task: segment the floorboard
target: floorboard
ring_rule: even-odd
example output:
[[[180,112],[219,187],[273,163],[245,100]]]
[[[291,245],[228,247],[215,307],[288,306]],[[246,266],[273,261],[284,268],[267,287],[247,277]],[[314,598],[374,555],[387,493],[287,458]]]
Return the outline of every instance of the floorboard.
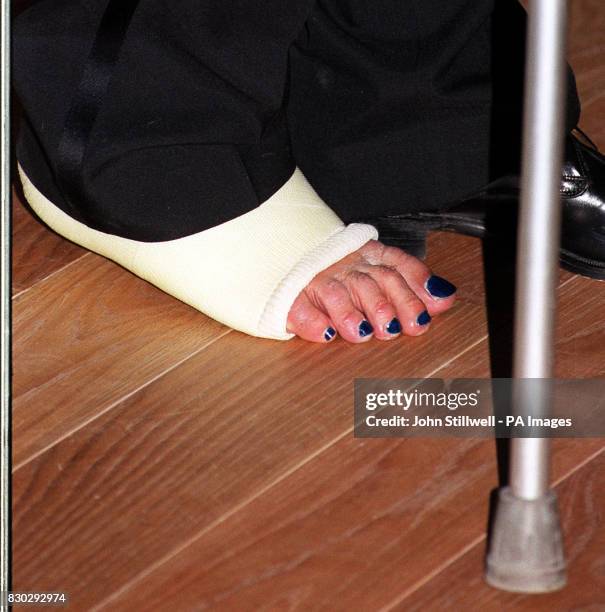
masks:
[[[88,254],[47,281],[39,283],[13,301],[13,463],[16,467],[125,397],[230,330],[165,294],[116,265],[96,255]]]
[[[581,126],[599,146],[601,150],[605,150],[605,63],[603,59],[605,55],[605,12],[602,0],[576,0],[568,3],[570,14],[570,20],[568,52],[569,61],[575,73],[582,106]]]
[[[13,296],[25,291],[41,280],[49,276],[85,255],[86,251],[80,247],[55,234],[36,220],[23,204],[18,190],[14,189],[12,200],[12,283]]]

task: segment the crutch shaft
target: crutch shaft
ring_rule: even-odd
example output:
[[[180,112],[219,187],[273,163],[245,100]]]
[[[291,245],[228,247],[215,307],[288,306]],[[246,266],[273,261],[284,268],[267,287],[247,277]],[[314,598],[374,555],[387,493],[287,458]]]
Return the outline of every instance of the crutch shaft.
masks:
[[[558,260],[560,237],[560,186],[563,148],[565,85],[566,0],[532,0],[529,15],[529,29],[525,89],[524,131],[522,158],[521,199],[518,240],[514,367],[514,378],[549,378],[553,376],[552,364]],[[548,491],[549,475],[549,441],[545,439],[513,439],[511,447],[511,464],[510,485],[513,494],[523,499],[536,499]],[[528,414],[529,407],[519,405],[520,414]]]

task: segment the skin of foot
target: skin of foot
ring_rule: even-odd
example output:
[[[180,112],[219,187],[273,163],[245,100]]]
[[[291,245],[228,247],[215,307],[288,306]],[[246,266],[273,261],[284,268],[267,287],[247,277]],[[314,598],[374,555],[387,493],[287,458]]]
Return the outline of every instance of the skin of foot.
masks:
[[[301,338],[313,342],[331,342],[338,334],[345,340],[352,343],[368,342],[372,337],[382,340],[392,340],[402,335],[417,336],[427,332],[430,327],[431,318],[451,308],[456,298],[456,287],[446,280],[433,274],[425,263],[397,248],[386,246],[376,240],[371,240],[359,249],[317,274],[298,296],[289,311],[287,329]]]

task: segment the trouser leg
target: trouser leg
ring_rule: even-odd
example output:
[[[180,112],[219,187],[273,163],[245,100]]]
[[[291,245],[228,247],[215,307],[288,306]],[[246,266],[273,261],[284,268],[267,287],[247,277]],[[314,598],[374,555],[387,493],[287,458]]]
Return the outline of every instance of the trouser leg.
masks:
[[[505,174],[519,173],[522,129],[523,94],[525,74],[525,57],[527,26],[527,14],[519,2],[508,0],[495,0],[495,4],[492,22],[492,45],[491,60],[492,98],[490,152],[490,177],[495,179]],[[580,103],[572,70],[568,66],[568,79],[565,122],[566,131],[569,132],[578,125],[580,113]]]
[[[94,43],[108,0],[47,0],[35,5],[17,18],[14,31],[14,83],[27,115],[18,146],[18,159],[38,188],[51,200],[76,219],[96,229],[137,240],[169,240],[205,230],[243,214],[258,206],[282,186],[294,170],[283,107],[287,68],[287,50],[306,19],[313,0],[264,0],[140,0],[134,10],[115,65],[106,65],[106,51],[116,33],[115,23],[105,24],[106,37],[95,50]],[[104,96],[89,96],[82,105],[85,116],[91,106],[97,113],[79,169],[86,198],[70,198],[60,178],[62,168],[71,155],[72,140],[78,140],[81,121],[73,119],[73,102],[108,72],[112,75]]]
[[[375,215],[434,209],[463,196],[486,184],[498,170],[511,167],[511,159],[518,159],[523,73],[524,13],[514,0],[406,0],[319,0],[291,51],[290,91],[288,101],[288,118],[295,159],[319,193],[345,221]],[[570,80],[570,128],[575,124],[579,110],[575,88]]]

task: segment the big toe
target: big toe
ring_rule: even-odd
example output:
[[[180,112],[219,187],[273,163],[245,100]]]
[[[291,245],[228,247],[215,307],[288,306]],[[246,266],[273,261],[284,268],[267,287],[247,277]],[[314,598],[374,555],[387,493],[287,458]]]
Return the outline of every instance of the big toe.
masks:
[[[446,279],[434,274],[425,263],[395,247],[386,247],[385,252],[385,261],[394,266],[417,296],[425,305],[430,315],[435,315],[450,309],[455,302],[457,289],[455,285]]]

